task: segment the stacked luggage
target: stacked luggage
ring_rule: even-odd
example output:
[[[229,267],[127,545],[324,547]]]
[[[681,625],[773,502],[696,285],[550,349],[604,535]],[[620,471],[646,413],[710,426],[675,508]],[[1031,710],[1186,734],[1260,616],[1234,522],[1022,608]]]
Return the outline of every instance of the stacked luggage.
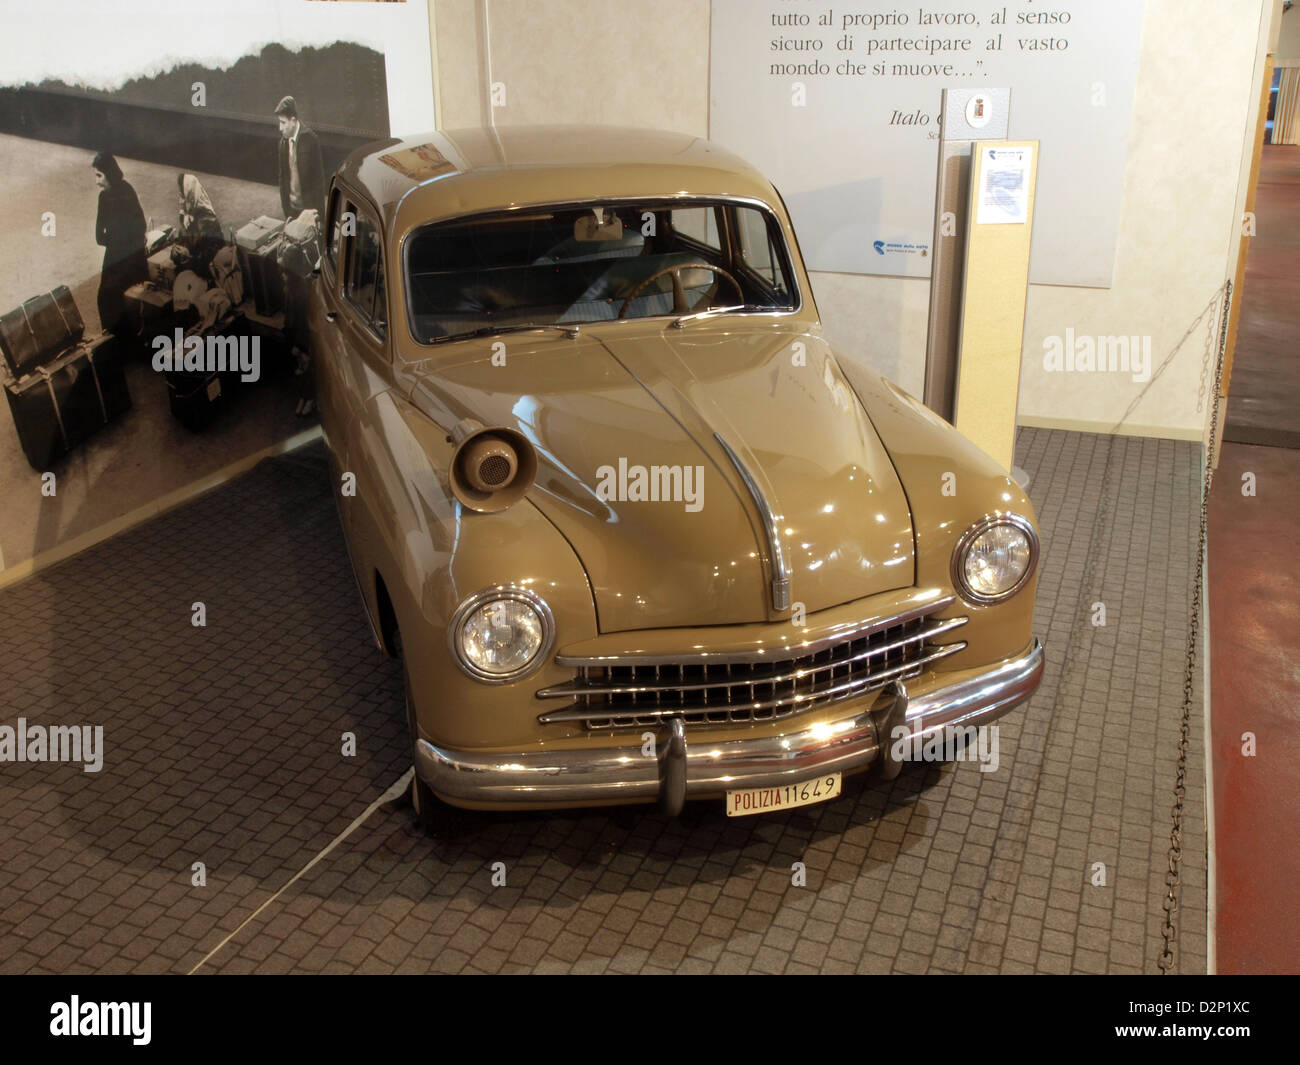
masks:
[[[258,346],[262,376],[287,375],[291,361],[283,333],[286,293],[282,267],[305,277],[319,267],[319,217],[313,210],[287,223],[264,215],[239,228],[233,244],[199,260],[178,245],[174,226],[152,230],[145,236],[149,277],[125,291],[140,335],[246,337]],[[0,316],[0,351],[6,395],[23,451],[32,467],[41,472],[132,406],[122,363],[129,346],[108,334],[87,341],[83,322],[69,289],[62,285]],[[193,431],[207,427],[244,382],[236,372],[174,366],[164,373],[172,415]]]
[[[190,432],[200,432],[209,426],[243,386],[238,368],[217,369],[209,366],[188,370],[179,364],[164,372],[170,412]],[[202,329],[196,326],[187,331],[186,336],[238,337],[254,334],[247,319],[239,313],[229,313],[221,317],[213,326]]]
[[[119,347],[108,333],[90,341],[84,340],[84,323],[67,286],[60,286],[51,292],[26,300],[21,306],[0,317],[0,349],[11,378],[5,381],[6,395],[23,451],[34,470],[45,471],[58,459],[131,407]]]
[[[251,294],[256,313],[264,317],[276,314],[284,308],[284,286],[278,260],[283,238],[284,222],[264,215],[247,223],[236,232],[235,240],[240,265],[243,275],[245,293]]]
[[[288,371],[281,324],[285,303],[285,286],[278,259],[286,245],[283,222],[263,215],[235,231],[233,243],[216,251],[204,271],[191,265],[175,243],[168,243],[169,233],[160,230],[149,236],[150,281],[130,288],[126,296],[139,310],[143,331],[154,329],[170,337],[179,329],[184,337],[257,337],[261,375],[269,378]],[[186,370],[177,364],[163,371],[171,414],[187,428],[197,432],[208,427],[246,384],[237,373],[196,368]]]
[[[149,282],[158,289],[170,290],[176,279],[178,268],[173,251],[174,245],[167,245],[156,251],[148,257]]]
[[[147,281],[132,286],[126,290],[125,299],[133,311],[135,327],[141,336],[159,333],[170,333],[180,321],[174,310],[171,287],[163,288]]]
[[[286,221],[283,228],[284,242],[277,257],[284,271],[302,278],[308,278],[319,271],[321,258],[320,231],[320,215],[316,209],[304,210],[298,217]]]

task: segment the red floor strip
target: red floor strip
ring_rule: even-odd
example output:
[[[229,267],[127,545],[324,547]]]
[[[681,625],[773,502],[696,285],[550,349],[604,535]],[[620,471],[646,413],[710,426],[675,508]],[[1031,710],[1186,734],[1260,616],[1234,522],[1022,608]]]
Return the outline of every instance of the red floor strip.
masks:
[[[1300,971],[1300,565],[1300,450],[1225,443],[1209,504],[1209,582],[1211,725],[1217,889],[1217,970],[1222,973],[1294,973]],[[1267,395],[1288,400],[1274,414],[1293,422],[1292,402],[1300,395],[1300,274],[1297,251],[1300,246],[1300,149],[1265,147],[1266,180],[1261,180],[1257,203],[1258,229],[1248,263],[1238,349],[1228,405],[1248,406],[1251,420],[1272,421]],[[1246,474],[1253,475],[1254,495],[1243,494]]]

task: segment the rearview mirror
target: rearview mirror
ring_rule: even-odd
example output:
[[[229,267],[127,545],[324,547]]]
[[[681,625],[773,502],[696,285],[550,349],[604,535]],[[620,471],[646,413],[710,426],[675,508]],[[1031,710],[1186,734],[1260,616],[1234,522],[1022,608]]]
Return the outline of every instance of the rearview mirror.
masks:
[[[623,236],[623,224],[617,216],[604,217],[595,213],[591,215],[584,215],[575,220],[573,235],[575,242],[604,242],[621,240]]]

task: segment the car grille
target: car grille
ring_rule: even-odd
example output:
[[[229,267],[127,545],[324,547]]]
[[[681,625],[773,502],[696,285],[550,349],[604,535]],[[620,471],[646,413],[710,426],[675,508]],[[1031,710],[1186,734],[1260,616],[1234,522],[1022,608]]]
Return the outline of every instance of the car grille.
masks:
[[[927,664],[964,649],[965,642],[937,644],[932,641],[968,622],[966,617],[939,619],[922,615],[897,621],[779,659],[755,661],[713,661],[658,659],[622,665],[604,660],[579,660],[575,682],[539,690],[539,698],[572,698],[570,706],[538,716],[543,723],[579,722],[591,729],[617,729],[659,724],[666,718],[681,717],[688,727],[760,722],[785,718],[882,688],[892,680],[918,676]]]

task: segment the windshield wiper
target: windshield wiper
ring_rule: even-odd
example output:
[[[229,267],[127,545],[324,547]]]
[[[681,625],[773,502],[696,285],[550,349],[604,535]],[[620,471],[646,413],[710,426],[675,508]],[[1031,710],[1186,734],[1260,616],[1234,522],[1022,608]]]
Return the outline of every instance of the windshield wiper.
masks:
[[[577,324],[558,324],[522,323],[520,324],[504,324],[485,326],[471,331],[451,334],[433,339],[433,343],[437,343],[517,332],[556,330],[561,332],[571,339],[576,339],[579,335],[579,328]]]
[[[671,323],[671,328],[682,328],[688,322],[701,319],[752,310],[766,310],[773,309],[762,305],[751,303],[711,308],[679,317]]]

